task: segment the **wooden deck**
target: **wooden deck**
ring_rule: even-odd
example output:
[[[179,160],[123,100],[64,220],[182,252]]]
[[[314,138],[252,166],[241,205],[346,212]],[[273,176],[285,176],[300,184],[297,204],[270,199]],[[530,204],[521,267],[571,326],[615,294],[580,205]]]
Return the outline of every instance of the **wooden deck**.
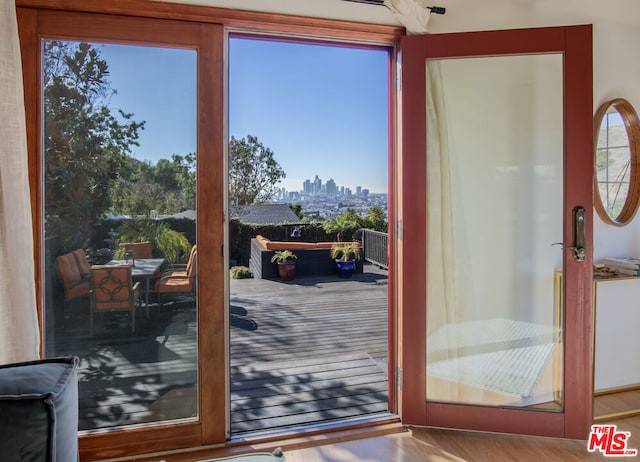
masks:
[[[232,280],[231,285],[231,399],[233,433],[359,416],[387,410],[387,282],[385,273],[368,266],[368,271],[349,280],[332,277],[305,278],[290,282],[263,280]]]
[[[230,332],[231,369],[231,431],[236,434],[371,414],[387,410],[387,287],[386,272],[369,266],[366,272],[349,279],[331,277],[301,278],[291,282],[252,279],[231,281]],[[190,418],[196,414],[196,314],[193,304],[185,301],[163,309],[154,307],[150,321],[140,316],[136,334],[128,333],[127,319],[115,317],[96,324],[101,327],[94,338],[88,336],[86,306],[74,306],[64,326],[47,338],[47,356],[74,354],[80,357],[80,429],[92,429],[169,419]]]

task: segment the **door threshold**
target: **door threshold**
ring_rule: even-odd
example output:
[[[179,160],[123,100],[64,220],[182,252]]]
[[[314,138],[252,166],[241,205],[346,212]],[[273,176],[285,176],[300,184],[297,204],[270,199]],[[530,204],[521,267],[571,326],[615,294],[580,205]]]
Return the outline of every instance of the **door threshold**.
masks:
[[[235,436],[224,444],[217,445],[186,448],[179,450],[114,459],[102,462],[122,462],[126,461],[149,462],[157,462],[160,458],[169,462],[183,462],[202,461],[214,458],[227,457],[253,452],[270,452],[279,447],[285,451],[305,448],[404,432],[409,431],[401,424],[399,416],[388,413],[380,413],[364,417],[344,419],[311,425],[282,428],[278,430],[274,429],[269,431],[251,432]]]
[[[261,430],[256,430],[234,434],[229,440],[229,444],[234,444],[253,443],[262,441],[285,440],[292,438],[304,438],[308,436],[319,435],[348,431],[352,431],[356,429],[363,429],[400,422],[399,416],[386,412],[329,421],[322,421],[308,424]]]
[[[374,437],[407,431],[407,427],[403,426],[398,415],[385,412],[364,417],[350,418],[327,422],[321,422],[311,425],[303,425],[278,429],[274,429],[270,431],[250,432],[240,435],[235,435],[228,443],[228,448],[234,451],[243,447],[248,447],[252,450],[270,451],[279,446],[283,451],[299,449]]]

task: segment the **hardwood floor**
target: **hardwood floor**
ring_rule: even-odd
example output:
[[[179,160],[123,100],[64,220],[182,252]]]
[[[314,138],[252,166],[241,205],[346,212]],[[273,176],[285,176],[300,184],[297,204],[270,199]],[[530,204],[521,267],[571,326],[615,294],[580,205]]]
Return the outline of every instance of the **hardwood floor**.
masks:
[[[633,386],[612,390],[602,391],[596,394],[594,401],[594,419],[598,422],[606,422],[614,418],[629,417],[633,415],[640,415],[640,386]]]
[[[402,432],[383,436],[299,449],[285,450],[286,462],[353,462],[357,461],[376,462],[445,462],[454,461],[477,462],[556,462],[600,461],[612,459],[598,452],[590,454],[587,450],[587,442],[583,441],[486,433],[437,429],[416,428]],[[628,448],[640,449],[640,416],[616,420],[618,429],[631,432]],[[635,459],[618,456],[618,460]]]
[[[513,461],[554,462],[602,461],[612,459],[599,452],[591,453],[587,451],[587,441],[499,434],[426,428],[412,428],[402,432],[357,440],[284,451],[288,462],[339,462],[356,461],[379,462],[443,462],[454,461],[477,462],[509,462]],[[595,415],[613,414],[632,409],[640,403],[640,389],[634,389],[598,396],[595,400]],[[627,446],[630,449],[640,449],[640,414],[630,417],[607,420],[606,424],[615,424],[619,431],[631,432]],[[633,457],[616,457],[617,460],[637,460]]]
[[[197,450],[187,453],[135,458],[136,462],[201,462],[248,453],[261,452],[270,452],[278,446],[283,450],[287,462],[571,462],[612,460],[600,452],[588,453],[587,441],[440,429],[432,428],[406,428],[399,424],[389,424],[379,427],[357,429],[353,431],[299,436],[295,439],[204,450]],[[627,448],[640,449],[640,415],[629,418],[611,421],[620,430],[631,433]],[[633,457],[615,457],[613,460],[637,460]]]

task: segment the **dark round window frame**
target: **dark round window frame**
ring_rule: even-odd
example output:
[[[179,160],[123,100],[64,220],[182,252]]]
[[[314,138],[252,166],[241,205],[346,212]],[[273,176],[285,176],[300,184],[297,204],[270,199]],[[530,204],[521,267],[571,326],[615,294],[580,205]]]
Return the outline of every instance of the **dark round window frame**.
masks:
[[[595,114],[594,123],[594,202],[595,208],[600,218],[606,223],[616,226],[623,226],[629,223],[635,216],[640,202],[640,182],[638,166],[640,149],[640,122],[633,105],[623,98],[616,98],[601,105]],[[613,107],[620,115],[624,123],[629,144],[630,164],[629,190],[621,211],[616,217],[610,216],[603,204],[599,189],[597,173],[597,149],[600,126],[605,115]]]

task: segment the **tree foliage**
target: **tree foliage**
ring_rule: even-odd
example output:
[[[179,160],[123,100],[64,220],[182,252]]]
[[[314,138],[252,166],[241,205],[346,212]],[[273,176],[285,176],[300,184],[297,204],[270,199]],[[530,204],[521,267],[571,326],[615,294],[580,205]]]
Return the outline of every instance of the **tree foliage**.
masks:
[[[368,212],[364,219],[365,224],[364,228],[370,229],[381,232],[388,232],[388,224],[385,219],[385,215],[384,210],[381,206],[373,206]]]
[[[145,123],[133,121],[133,114],[111,109],[108,103],[113,91],[110,86],[107,62],[101,58],[99,52],[89,44],[54,41],[44,41],[43,89],[44,93],[44,182],[46,238],[61,238],[68,249],[80,246],[89,238],[91,226],[111,207],[110,190],[128,164],[131,147],[138,144],[139,130],[143,129]]]
[[[265,203],[277,192],[277,185],[286,175],[281,166],[277,163],[271,150],[260,143],[257,137],[249,135],[247,137],[239,140],[232,136],[229,145],[229,200],[232,205],[248,205]]]
[[[148,215],[152,209],[165,215],[195,208],[196,192],[195,152],[184,155],[173,154],[170,159],[161,159],[154,165],[133,159],[130,155],[133,147],[138,145],[139,132],[144,128],[145,122],[136,122],[132,114],[111,107],[110,98],[115,92],[110,83],[108,63],[101,58],[99,50],[87,43],[45,41],[43,75],[44,103],[44,183],[46,238],[62,240],[63,251],[82,246],[89,239],[93,225],[108,212],[130,215]]]
[[[162,214],[171,214],[196,208],[196,156],[193,152],[184,156],[173,154],[171,159],[160,159],[154,166],[149,163],[136,161],[131,164],[131,171],[120,177],[111,192],[112,198],[112,211],[116,214],[122,214],[135,216],[148,215],[150,210],[154,210]]]
[[[172,263],[176,263],[182,258],[189,255],[191,249],[191,245],[185,235],[185,234],[174,230],[169,227],[167,223],[161,221],[149,219],[132,219],[128,220],[124,220],[118,229],[119,235],[116,244],[117,245],[116,258],[124,258],[124,248],[123,244],[129,242],[140,242],[151,241],[154,254],[160,255]]]
[[[388,225],[384,217],[384,210],[379,206],[375,206],[370,209],[365,217],[358,214],[353,208],[349,208],[343,213],[323,224],[324,231],[335,235],[338,242],[349,239],[354,239],[356,232],[360,229],[371,229],[377,231],[384,232],[388,232]]]
[[[292,203],[288,204],[289,208],[294,212],[299,219],[303,219],[304,217],[304,213],[301,204],[290,204]]]
[[[348,208],[346,212],[324,223],[323,228],[327,233],[336,234],[337,241],[341,242],[346,239],[353,239],[353,236],[357,230],[364,227],[365,221],[353,208]]]

